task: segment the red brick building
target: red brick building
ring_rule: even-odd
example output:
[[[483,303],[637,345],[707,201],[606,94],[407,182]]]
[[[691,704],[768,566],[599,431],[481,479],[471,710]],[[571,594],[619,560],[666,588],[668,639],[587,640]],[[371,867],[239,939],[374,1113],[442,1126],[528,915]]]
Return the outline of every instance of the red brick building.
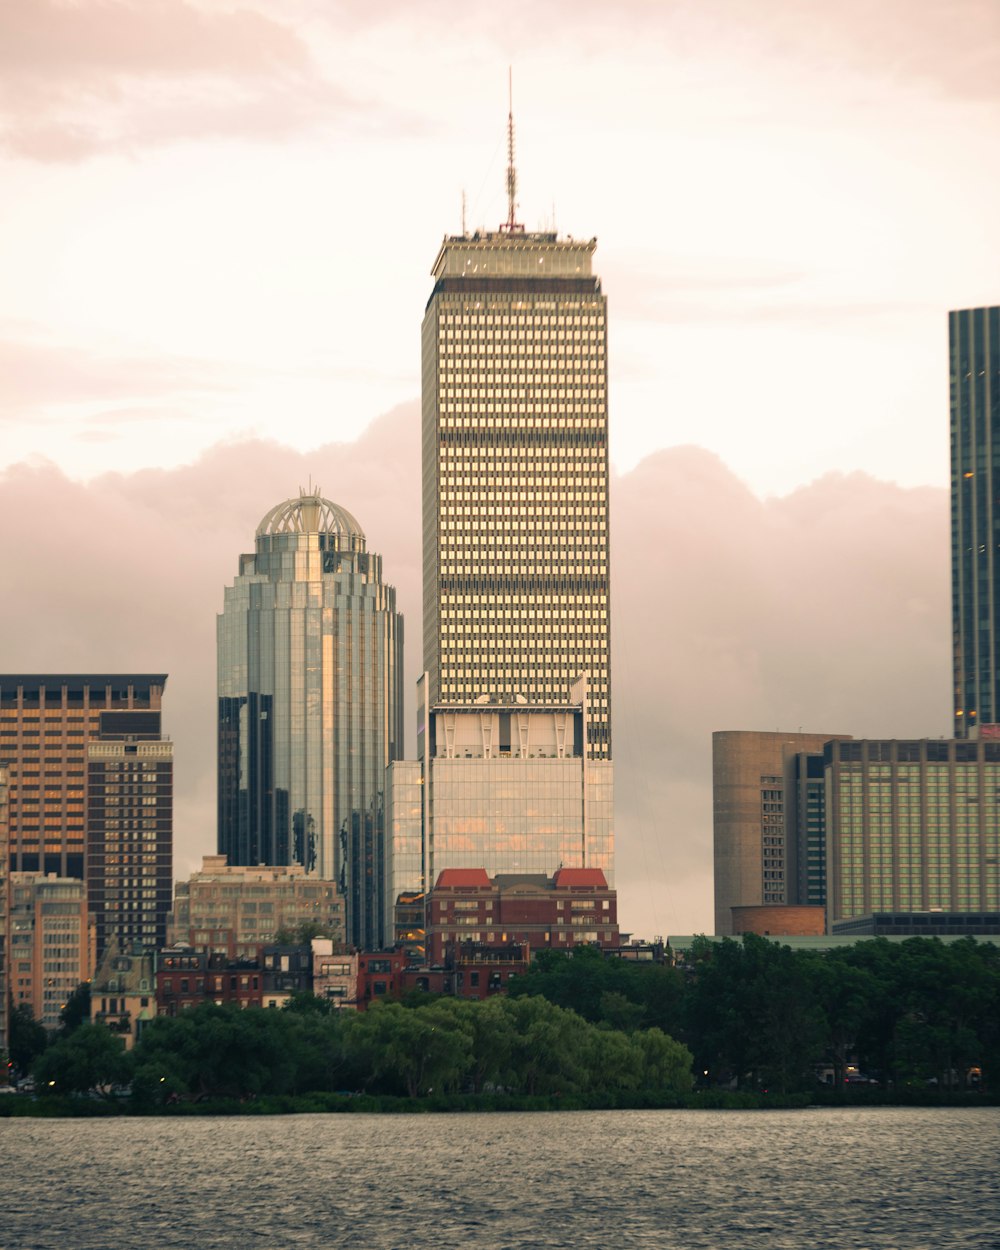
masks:
[[[357,1007],[362,1010],[371,1002],[382,998],[399,999],[404,992],[403,974],[407,964],[407,957],[402,951],[361,952],[357,957]]]
[[[453,952],[471,946],[500,947],[525,943],[532,950],[545,948],[568,949],[579,944],[595,944],[612,949],[619,945],[616,892],[608,886],[603,870],[590,868],[560,868],[551,879],[541,874],[500,874],[491,880],[484,869],[444,869],[427,897],[427,956],[430,966],[445,965]]]
[[[227,957],[181,948],[162,951],[156,975],[156,993],[157,1015],[174,1016],[180,1011],[209,1002],[218,1004],[237,1003],[240,1007],[263,1006],[263,971],[258,960],[229,961]]]

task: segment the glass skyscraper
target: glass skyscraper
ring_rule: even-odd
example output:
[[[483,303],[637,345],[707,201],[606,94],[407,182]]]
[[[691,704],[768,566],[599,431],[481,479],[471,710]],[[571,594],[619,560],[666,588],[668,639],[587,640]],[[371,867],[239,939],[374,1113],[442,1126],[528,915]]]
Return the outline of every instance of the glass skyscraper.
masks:
[[[385,823],[385,769],[402,751],[402,619],[395,609],[395,589],[382,583],[381,557],[367,552],[364,532],[349,512],[314,493],[302,493],[270,510],[256,530],[256,553],[241,556],[238,577],[225,591],[224,609],[218,623],[218,848],[231,865],[300,864],[318,877],[338,880],[346,898],[348,939],[366,950],[383,946],[386,880]]]
[[[971,737],[980,726],[996,726],[1000,720],[1000,432],[1000,307],[960,310],[949,313],[951,432],[952,606],[953,611],[954,721],[956,737]]]
[[[553,233],[528,233],[514,223],[498,231],[445,238],[433,267],[434,284],[422,328],[422,372],[424,576],[424,661],[431,705],[468,705],[483,697],[563,707],[578,677],[588,680],[586,757],[597,761],[611,757],[606,301],[591,265],[596,242],[560,239]]]

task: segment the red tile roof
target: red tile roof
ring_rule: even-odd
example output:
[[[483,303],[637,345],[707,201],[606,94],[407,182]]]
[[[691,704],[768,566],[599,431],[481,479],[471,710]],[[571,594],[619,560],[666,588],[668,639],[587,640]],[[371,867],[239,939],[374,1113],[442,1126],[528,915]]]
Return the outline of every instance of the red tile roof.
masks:
[[[553,881],[556,888],[577,887],[583,886],[599,889],[607,889],[608,885],[603,871],[597,868],[560,868],[554,875]]]
[[[435,888],[466,888],[471,887],[490,888],[491,884],[488,874],[484,868],[474,869],[448,869],[440,871]]]

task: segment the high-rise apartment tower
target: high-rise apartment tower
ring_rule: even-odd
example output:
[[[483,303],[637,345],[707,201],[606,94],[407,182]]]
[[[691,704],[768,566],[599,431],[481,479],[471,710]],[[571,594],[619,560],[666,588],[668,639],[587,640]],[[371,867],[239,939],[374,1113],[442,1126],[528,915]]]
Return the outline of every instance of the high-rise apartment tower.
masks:
[[[223,613],[218,620],[218,849],[232,865],[302,865],[310,874],[339,881],[346,897],[349,941],[368,949],[382,946],[386,881],[384,794],[386,765],[402,752],[402,619],[395,609],[395,589],[382,583],[380,556],[367,552],[364,532],[348,512],[310,490],[271,509],[256,530],[256,553],[242,556],[234,585],[226,589]]]
[[[979,727],[1000,724],[1000,306],[956,311],[949,314],[951,429],[952,605],[953,621],[954,721],[956,737],[971,737]]]
[[[588,682],[587,757],[597,760],[611,756],[606,300],[591,265],[596,243],[528,232],[515,223],[512,199],[510,220],[497,231],[446,237],[433,264],[434,285],[422,326],[422,370],[424,578],[424,661],[431,705],[470,705],[481,699],[522,700],[531,705],[565,705],[576,680],[584,675]]]
[[[0,675],[0,765],[7,766],[9,777],[9,859],[11,871],[50,874],[81,879],[85,877],[86,832],[86,787],[89,743],[100,737],[102,716],[109,712],[153,712],[158,726],[166,674],[102,674],[70,675]]]

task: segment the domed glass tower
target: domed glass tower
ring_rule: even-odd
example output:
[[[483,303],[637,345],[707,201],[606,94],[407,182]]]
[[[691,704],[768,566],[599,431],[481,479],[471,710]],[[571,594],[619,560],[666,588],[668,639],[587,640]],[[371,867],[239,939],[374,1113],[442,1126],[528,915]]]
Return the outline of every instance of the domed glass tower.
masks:
[[[235,584],[225,589],[224,608],[218,619],[218,850],[233,864],[301,865],[323,879],[337,879],[346,897],[348,940],[364,949],[380,949],[386,940],[384,789],[386,765],[402,754],[402,618],[395,610],[395,589],[382,583],[381,557],[367,552],[364,534],[354,517],[315,491],[284,502],[269,511],[256,530],[256,553],[241,556]]]

